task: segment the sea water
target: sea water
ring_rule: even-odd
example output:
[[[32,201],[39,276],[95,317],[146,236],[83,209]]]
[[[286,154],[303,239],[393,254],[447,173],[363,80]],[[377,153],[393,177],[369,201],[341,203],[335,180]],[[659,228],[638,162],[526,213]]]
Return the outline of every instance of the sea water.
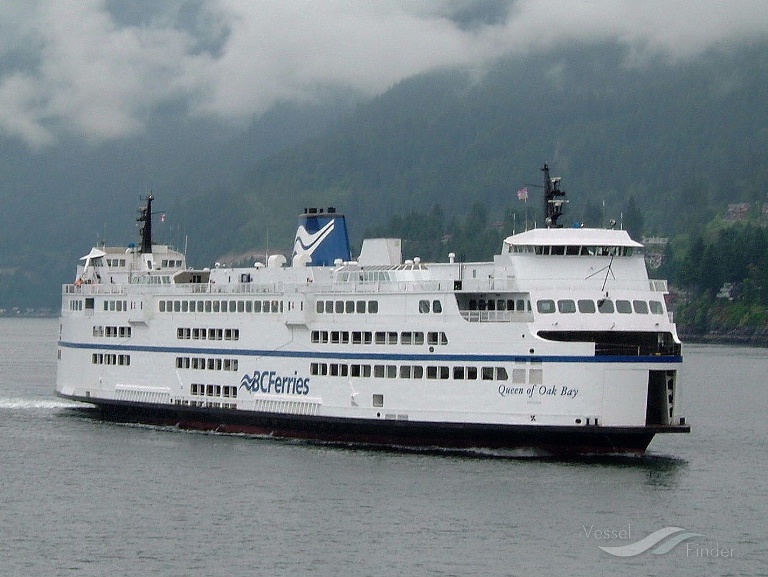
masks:
[[[645,457],[558,460],[528,452],[380,450],[102,422],[54,394],[58,322],[54,319],[0,319],[0,575],[207,575],[441,575],[768,575],[766,556],[768,505],[768,350],[725,346],[686,346],[681,407],[693,429],[690,435],[657,435]]]

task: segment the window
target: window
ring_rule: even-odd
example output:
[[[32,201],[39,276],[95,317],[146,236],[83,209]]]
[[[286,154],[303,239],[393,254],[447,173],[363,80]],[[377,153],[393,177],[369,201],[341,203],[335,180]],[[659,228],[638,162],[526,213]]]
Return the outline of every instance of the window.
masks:
[[[632,307],[630,301],[626,300],[616,300],[616,308],[619,313],[624,314],[632,314]]]
[[[650,301],[649,304],[651,313],[656,314],[663,314],[663,307],[661,302],[659,301]]]
[[[372,399],[372,403],[373,407],[383,407],[383,394],[373,394]]]
[[[594,301],[587,299],[583,299],[578,301],[578,309],[580,313],[595,313],[596,309]]]
[[[368,312],[371,313],[378,313],[378,301],[368,301]]]
[[[546,299],[548,300],[543,300],[537,301],[537,309],[539,313],[546,314],[550,314],[555,312],[555,304],[553,300]]]
[[[558,300],[557,304],[558,306],[558,311],[565,314],[576,313],[576,306],[574,301],[570,299],[565,299],[563,300]]]
[[[640,314],[648,314],[649,311],[647,302],[640,300],[633,300],[633,306],[635,313]]]
[[[410,332],[402,332],[401,335],[401,344],[405,345],[409,345],[412,344],[412,333]]]
[[[600,299],[597,303],[599,313],[614,313],[614,306],[612,301],[608,299]]]
[[[361,314],[366,312],[366,302],[361,300],[357,301],[356,302],[356,312]]]
[[[419,303],[419,313],[429,313],[430,311],[430,306],[429,301],[425,300],[420,300]]]
[[[442,313],[442,305],[441,301],[435,299],[432,303],[432,309],[434,313]]]

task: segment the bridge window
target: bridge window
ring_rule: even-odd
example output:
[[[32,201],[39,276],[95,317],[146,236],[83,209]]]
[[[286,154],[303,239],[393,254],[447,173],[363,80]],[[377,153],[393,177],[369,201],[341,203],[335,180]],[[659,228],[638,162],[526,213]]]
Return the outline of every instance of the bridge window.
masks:
[[[649,311],[647,302],[640,300],[634,300],[633,305],[635,312],[639,314],[648,314]]]
[[[626,300],[616,300],[616,308],[619,313],[624,314],[632,314],[632,307],[630,301]]]

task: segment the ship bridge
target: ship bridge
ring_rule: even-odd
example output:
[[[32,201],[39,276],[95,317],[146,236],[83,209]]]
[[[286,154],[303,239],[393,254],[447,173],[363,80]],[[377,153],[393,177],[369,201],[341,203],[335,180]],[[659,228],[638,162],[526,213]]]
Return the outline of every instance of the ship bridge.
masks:
[[[542,255],[588,256],[629,256],[643,249],[643,244],[632,240],[626,230],[621,230],[586,228],[535,229],[507,237],[504,241],[505,253],[524,253]]]

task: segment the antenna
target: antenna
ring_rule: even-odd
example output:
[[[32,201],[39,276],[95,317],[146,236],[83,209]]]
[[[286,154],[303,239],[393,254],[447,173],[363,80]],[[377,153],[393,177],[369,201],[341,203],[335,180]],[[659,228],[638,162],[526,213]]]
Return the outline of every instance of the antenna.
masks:
[[[559,198],[565,196],[566,193],[560,189],[560,177],[550,177],[549,168],[546,162],[541,170],[544,174],[545,204],[545,223],[548,228],[561,228],[562,226],[557,221],[562,216],[563,210],[563,205],[567,200]]]
[[[152,252],[152,212],[151,207],[154,196],[150,193],[146,198],[146,206],[139,209],[140,216],[137,218],[137,222],[144,223],[140,226],[141,242],[141,253],[148,254]]]

